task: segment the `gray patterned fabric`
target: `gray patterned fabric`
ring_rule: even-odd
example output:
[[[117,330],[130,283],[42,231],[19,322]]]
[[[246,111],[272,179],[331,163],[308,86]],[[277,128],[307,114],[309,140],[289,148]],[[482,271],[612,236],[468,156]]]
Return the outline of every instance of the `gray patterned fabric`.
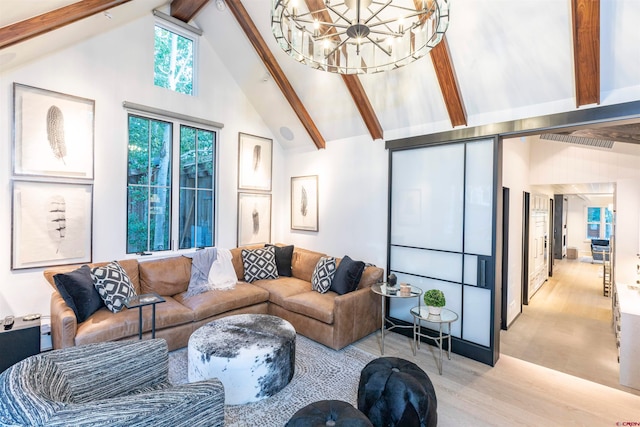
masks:
[[[130,297],[136,296],[136,291],[127,274],[117,261],[114,261],[105,266],[95,268],[91,270],[91,276],[94,282],[95,287],[108,309],[114,313],[121,311],[124,307],[124,301]]]
[[[336,270],[336,259],[333,257],[323,257],[317,262],[312,275],[312,289],[320,293],[326,293],[330,289]]]
[[[250,283],[257,280],[270,279],[274,279],[278,278],[278,274],[275,255],[275,250],[273,246],[268,246],[263,248],[250,250],[242,249],[242,256],[244,271],[244,280]]]
[[[173,386],[168,382],[168,354],[166,340],[155,340],[99,343],[53,351],[30,357],[9,368],[0,376],[0,425],[5,426],[112,426],[224,426],[224,390],[221,382],[215,379],[196,383]]]

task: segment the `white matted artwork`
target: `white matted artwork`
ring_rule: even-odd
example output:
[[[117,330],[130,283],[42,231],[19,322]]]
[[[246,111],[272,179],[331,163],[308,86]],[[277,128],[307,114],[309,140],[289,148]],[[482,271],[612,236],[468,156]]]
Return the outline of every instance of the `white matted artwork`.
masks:
[[[93,155],[94,145],[94,119],[95,101],[91,100],[14,83],[14,140],[13,149],[14,159],[13,170],[15,175],[23,175],[93,179],[94,169]]]
[[[272,185],[272,140],[265,138],[243,133],[239,133],[238,168],[238,188],[248,190],[271,191]]]
[[[92,184],[27,181],[14,181],[12,203],[12,269],[20,269],[90,262],[92,258],[91,236],[92,230]]]
[[[271,242],[271,194],[257,193],[238,193],[238,230],[237,243],[238,247],[254,244],[267,243]]]
[[[318,175],[311,176],[291,177],[291,229],[296,230],[318,231]]]

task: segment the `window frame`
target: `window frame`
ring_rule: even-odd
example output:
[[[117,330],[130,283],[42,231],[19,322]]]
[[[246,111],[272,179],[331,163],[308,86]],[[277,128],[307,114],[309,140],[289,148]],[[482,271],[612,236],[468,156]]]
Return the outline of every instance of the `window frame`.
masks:
[[[158,12],[153,13],[156,18],[154,22],[153,33],[153,44],[154,48],[153,61],[153,86],[171,91],[178,94],[194,97],[198,95],[199,79],[198,67],[199,61],[199,36],[203,33],[195,28],[181,22],[175,22],[176,20],[169,16]],[[155,52],[155,36],[156,26],[168,31],[177,34],[177,35],[191,40],[193,49],[192,56],[192,89],[191,93],[185,93],[161,86],[155,85],[155,79],[156,75],[155,70],[156,57]]]
[[[590,241],[593,239],[610,239],[613,232],[613,211],[610,211],[611,215],[611,221],[607,221],[607,211],[609,211],[609,206],[585,206],[585,240]],[[589,209],[598,209],[600,212],[600,220],[597,222],[589,221]],[[592,224],[598,224],[599,228],[599,233],[598,237],[589,237],[589,226]],[[607,238],[607,226],[610,226],[610,234]]]
[[[148,111],[141,111],[134,109],[126,109],[127,129],[127,172],[125,177],[126,199],[126,219],[125,254],[130,255],[136,254],[153,255],[160,255],[170,253],[184,253],[191,252],[201,246],[179,249],[180,219],[180,161],[181,149],[180,145],[181,127],[185,126],[214,133],[212,156],[213,168],[212,177],[213,181],[211,190],[212,194],[212,235],[211,246],[206,247],[213,247],[217,245],[218,235],[219,197],[219,158],[221,125],[218,127],[213,124],[201,123],[197,119],[192,121],[182,116],[160,114]],[[128,180],[129,160],[129,121],[131,116],[170,123],[172,130],[172,151],[170,159],[171,181],[169,192],[169,210],[170,214],[169,241],[169,248],[164,250],[148,250],[148,244],[146,250],[133,252],[129,252],[129,184]]]

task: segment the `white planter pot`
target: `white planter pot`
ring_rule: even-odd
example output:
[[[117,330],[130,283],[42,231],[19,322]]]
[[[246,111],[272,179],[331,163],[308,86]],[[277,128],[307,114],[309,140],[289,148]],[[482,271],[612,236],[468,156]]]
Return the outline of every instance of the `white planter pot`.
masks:
[[[442,307],[427,306],[429,314],[436,315],[440,315],[441,313]]]

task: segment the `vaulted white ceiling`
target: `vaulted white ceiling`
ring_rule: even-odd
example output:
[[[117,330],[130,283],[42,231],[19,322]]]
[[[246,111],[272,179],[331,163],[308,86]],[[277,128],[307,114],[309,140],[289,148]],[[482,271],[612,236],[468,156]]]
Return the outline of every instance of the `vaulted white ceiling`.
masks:
[[[454,69],[470,126],[567,111],[576,110],[571,13],[570,0],[451,0],[451,20],[446,36]],[[285,148],[314,149],[314,144],[228,8],[221,12],[212,0],[195,16],[194,23],[204,31],[203,35],[226,65],[238,84]],[[403,68],[380,74],[359,76],[387,140],[453,129],[431,60],[426,57]],[[243,0],[242,3],[326,141],[332,141],[370,134],[353,100],[340,76],[311,69],[294,61],[277,46],[270,29],[271,0]],[[600,0],[600,42],[601,104],[640,100],[640,0]],[[95,16],[13,46],[0,50],[0,70],[73,42],[166,6],[166,1],[134,0],[110,10],[111,19]],[[55,0],[40,1],[0,0],[0,27],[74,2]]]

